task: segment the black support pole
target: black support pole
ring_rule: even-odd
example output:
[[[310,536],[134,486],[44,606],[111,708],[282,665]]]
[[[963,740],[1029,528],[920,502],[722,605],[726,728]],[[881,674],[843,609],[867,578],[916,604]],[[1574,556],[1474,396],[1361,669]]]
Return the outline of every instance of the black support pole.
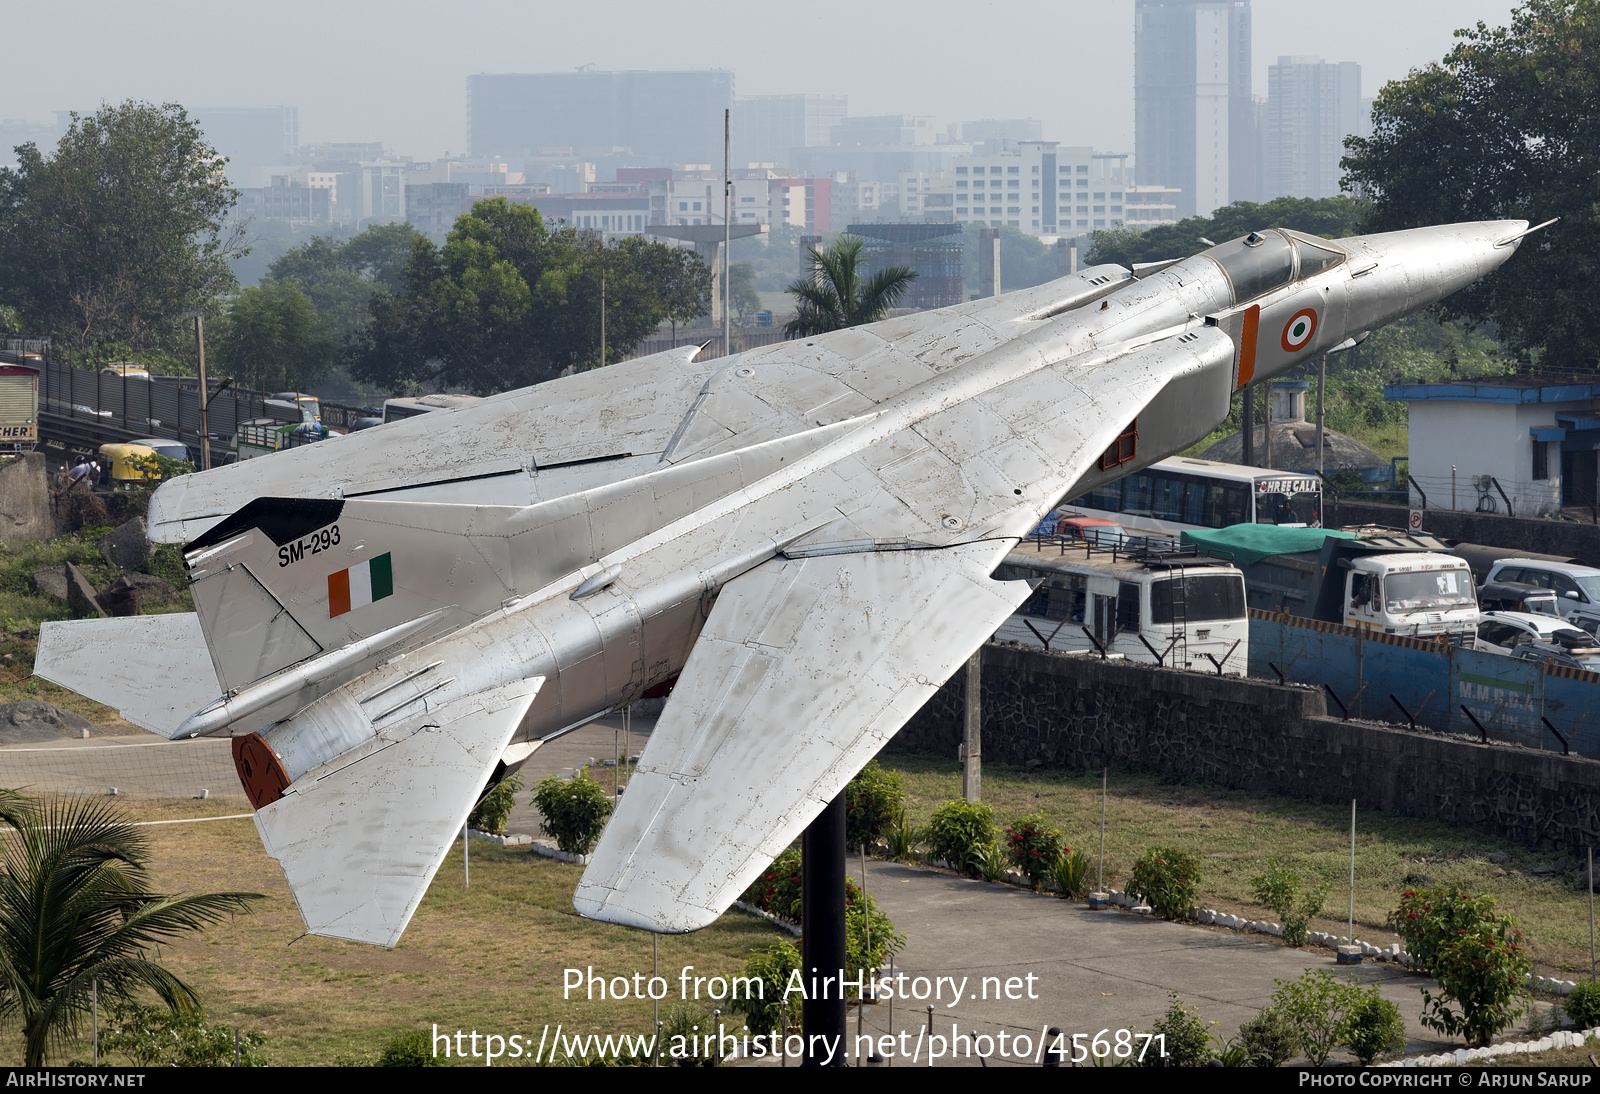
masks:
[[[806,1046],[804,1067],[845,1066],[846,1007],[843,990],[839,986],[846,953],[845,898],[845,804],[841,792],[806,829],[802,837],[802,928],[801,955],[807,993],[802,1010]]]

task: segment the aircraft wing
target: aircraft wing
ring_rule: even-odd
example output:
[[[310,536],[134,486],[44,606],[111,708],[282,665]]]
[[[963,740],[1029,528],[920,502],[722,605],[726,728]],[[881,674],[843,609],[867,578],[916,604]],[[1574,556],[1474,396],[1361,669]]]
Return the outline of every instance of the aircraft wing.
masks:
[[[259,809],[254,817],[267,853],[280,862],[309,933],[393,947],[398,941],[454,839],[458,836],[545,679],[534,677],[467,695],[451,703],[412,715],[401,725],[383,729],[366,745],[300,777],[278,800]],[[344,710],[331,716],[366,717],[352,697]]]
[[[935,691],[1031,592],[1026,582],[996,582],[989,575],[1015,542],[1007,538],[932,550],[886,551],[774,559],[723,587],[648,748],[575,893],[574,906],[585,916],[663,932],[687,932],[710,924],[801,831]]]

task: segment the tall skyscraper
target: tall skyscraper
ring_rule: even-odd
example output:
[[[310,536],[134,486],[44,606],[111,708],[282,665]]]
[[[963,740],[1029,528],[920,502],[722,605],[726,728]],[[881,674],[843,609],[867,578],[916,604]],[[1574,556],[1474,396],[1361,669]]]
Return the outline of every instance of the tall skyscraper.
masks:
[[[655,71],[472,75],[467,81],[470,154],[476,157],[563,154],[596,157],[622,149],[641,160],[663,165],[678,163],[722,164],[724,111],[733,106],[733,73],[722,71],[655,72]],[[565,148],[565,153],[540,152]]]
[[[1283,196],[1321,198],[1338,196],[1344,137],[1351,134],[1365,135],[1369,123],[1362,105],[1360,65],[1352,62],[1324,63],[1320,57],[1282,56],[1269,69],[1268,96],[1262,116],[1262,200]]]
[[[1135,175],[1141,184],[1177,188],[1180,216],[1206,215],[1229,201],[1254,199],[1256,171],[1254,109],[1251,98],[1251,13],[1249,0],[1135,0]]]
[[[792,166],[795,161],[794,149],[830,146],[834,128],[847,117],[847,97],[840,95],[781,94],[737,98],[733,115],[733,155],[736,164],[765,162],[780,166]]]

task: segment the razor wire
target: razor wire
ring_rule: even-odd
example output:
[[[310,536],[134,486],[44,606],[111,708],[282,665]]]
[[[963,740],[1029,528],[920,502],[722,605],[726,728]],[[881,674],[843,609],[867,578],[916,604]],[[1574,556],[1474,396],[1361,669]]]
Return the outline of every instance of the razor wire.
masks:
[[[220,799],[245,803],[246,798],[234,765],[229,738],[200,738],[184,741],[145,740],[116,738],[91,738],[80,742],[0,747],[0,787],[17,790],[30,796],[74,794],[152,799]]]

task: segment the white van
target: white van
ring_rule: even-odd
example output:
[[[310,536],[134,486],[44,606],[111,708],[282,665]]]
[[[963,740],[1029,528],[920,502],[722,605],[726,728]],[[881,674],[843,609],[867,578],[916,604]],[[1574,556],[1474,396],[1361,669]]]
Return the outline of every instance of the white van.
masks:
[[[1033,597],[999,629],[995,638],[1061,650],[1161,664],[1165,667],[1240,675],[1248,673],[1248,620],[1243,573],[1231,563],[1185,550],[1181,553],[1098,548],[1093,545],[1025,540],[1007,556],[995,575],[1002,579],[1025,579],[1037,583]]]
[[[1562,616],[1574,625],[1593,633],[1600,625],[1600,569],[1575,564],[1523,558],[1507,558],[1496,561],[1488,574],[1485,584],[1500,582],[1517,582],[1550,589],[1555,592]]]

